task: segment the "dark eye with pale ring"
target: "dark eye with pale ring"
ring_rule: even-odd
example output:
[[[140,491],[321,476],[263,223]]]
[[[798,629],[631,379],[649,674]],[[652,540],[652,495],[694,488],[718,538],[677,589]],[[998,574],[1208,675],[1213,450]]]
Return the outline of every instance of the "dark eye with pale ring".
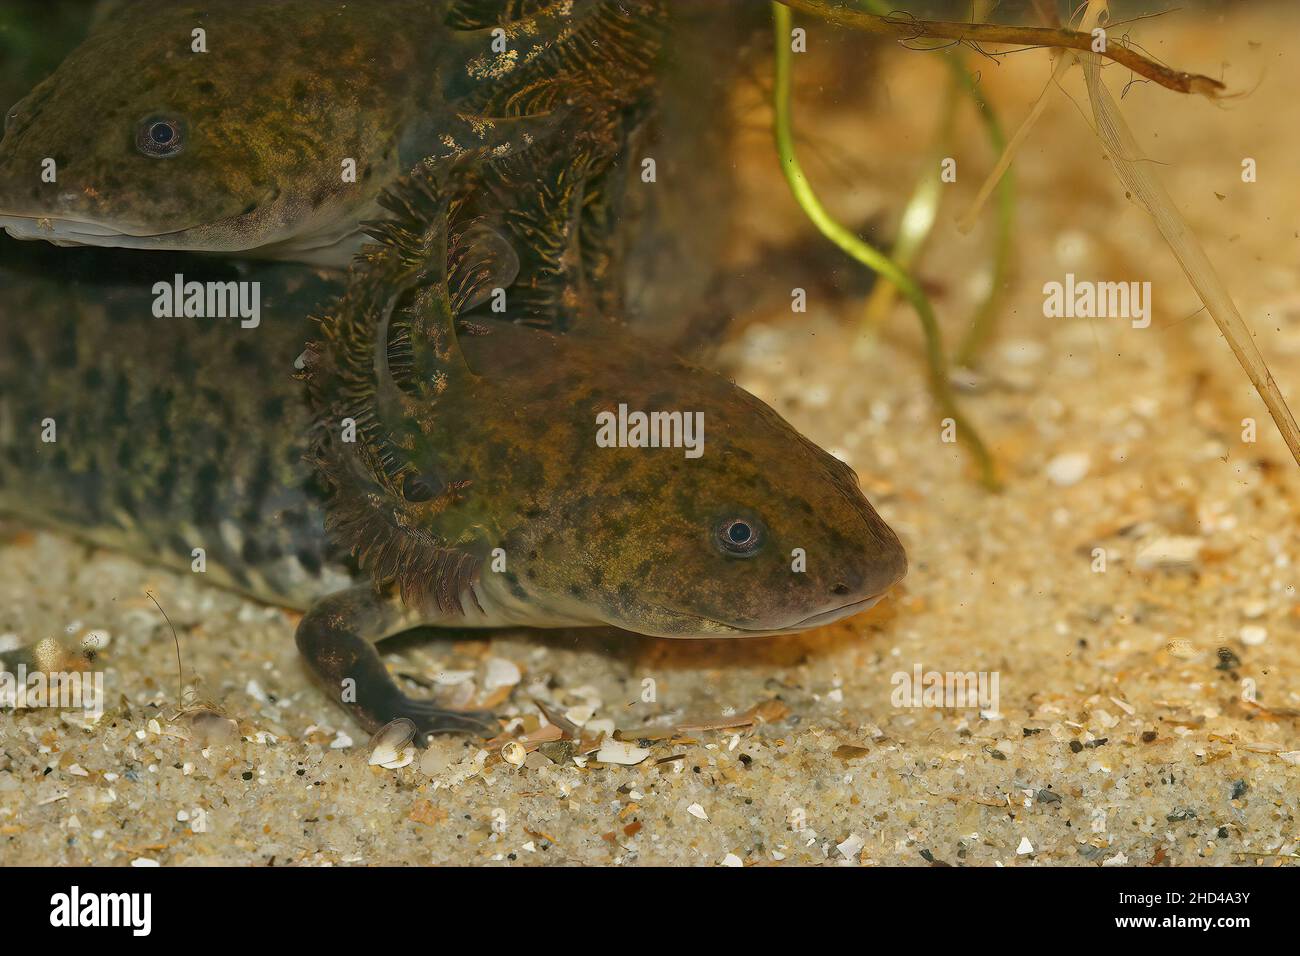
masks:
[[[185,132],[183,124],[178,120],[165,117],[153,117],[142,122],[137,130],[136,139],[137,149],[146,155],[157,158],[165,158],[177,155],[185,146]]]
[[[762,542],[762,533],[760,525],[756,520],[747,518],[728,518],[721,522],[716,529],[716,539],[719,546],[725,553],[745,558],[757,552]]]
[[[435,494],[435,490],[432,484],[424,477],[414,473],[408,473],[403,480],[402,495],[408,502],[419,503],[427,501],[433,498]]]

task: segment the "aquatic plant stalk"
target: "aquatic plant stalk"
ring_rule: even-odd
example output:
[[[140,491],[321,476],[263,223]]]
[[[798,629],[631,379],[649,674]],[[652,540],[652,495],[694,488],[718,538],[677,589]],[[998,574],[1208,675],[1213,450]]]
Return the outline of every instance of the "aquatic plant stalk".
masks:
[[[1048,92],[1076,62],[1076,58],[1061,56],[1055,65],[1051,76],[1028,114],[1003,150],[994,168],[982,185],[970,207],[958,220],[957,228],[964,233],[969,232],[996,185],[1007,174],[1020,147],[1026,140],[1046,108]],[[1104,2],[1099,4],[1091,0],[1080,18],[1079,27],[1081,31],[1091,31],[1108,11]]]
[[[1015,179],[1011,170],[1007,169],[999,180],[994,235],[993,258],[989,278],[989,287],[955,353],[955,360],[960,365],[972,365],[978,353],[993,336],[997,325],[999,297],[1011,266],[1011,251],[1016,202]],[[981,92],[959,57],[951,54],[948,59],[955,73],[959,74],[974,102],[992,147],[999,155],[1006,150],[1006,139],[996,113]]]
[[[1012,226],[1014,221],[1015,196],[1014,181],[1009,168],[1003,167],[999,173],[986,181],[982,197],[968,214],[971,226],[979,208],[996,185],[999,192],[993,256],[988,289],[978,306],[954,356],[958,365],[971,365],[978,352],[992,336],[996,325],[998,297],[1009,268]],[[1006,155],[1006,142],[997,114],[980,91],[958,52],[946,51],[944,57],[955,82],[971,97],[995,153],[1000,157]],[[908,238],[909,245],[903,244],[914,209],[919,213],[928,201],[937,210],[939,181],[937,177],[922,179],[905,210],[893,258],[905,267],[910,267],[911,259],[906,253],[912,242],[918,248],[932,227],[934,219],[932,214],[919,238]],[[873,294],[867,313],[868,327],[878,325],[892,296],[893,285],[881,284]],[[867,10],[879,16],[888,16],[892,9],[882,0],[860,0]],[[986,14],[976,9],[974,16],[980,20]]]
[[[913,278],[888,256],[861,240],[831,216],[810,185],[799,163],[794,145],[791,102],[792,98],[790,37],[792,21],[791,11],[780,2],[773,2],[775,51],[774,132],[782,169],[796,201],[819,231],[848,255],[894,284],[917,312],[923,330],[931,390],[941,411],[956,424],[958,437],[966,443],[978,467],[982,483],[991,488],[998,487],[993,461],[979,434],[958,409],[952,390],[947,361],[937,320],[927,297]]]
[[[1090,52],[1082,57],[1089,97],[1097,125],[1096,132],[1106,148],[1115,171],[1129,193],[1149,212],[1206,309],[1210,314],[1265,404],[1294,459],[1300,465],[1300,430],[1248,327],[1201,245],[1152,171],[1152,164],[1145,160],[1135,138],[1100,76],[1100,58]]]
[[[1061,77],[1072,63],[1063,57],[1056,65],[1051,78],[1034,104],[1030,112],[1014,133],[1009,143],[1004,146],[994,168],[985,179],[970,206],[957,222],[959,232],[966,233],[971,230],[983,207],[999,182],[1008,174],[1015,156],[1046,108],[1048,91]]]
[[[941,200],[942,186],[939,170],[940,160],[950,142],[955,109],[955,98],[953,93],[959,82],[955,77],[948,87],[933,154],[926,159],[922,172],[902,213],[890,258],[903,269],[909,269],[931,232],[936,219]],[[871,332],[878,331],[887,317],[896,297],[897,286],[888,282],[877,282],[868,298],[864,316],[864,327]]]

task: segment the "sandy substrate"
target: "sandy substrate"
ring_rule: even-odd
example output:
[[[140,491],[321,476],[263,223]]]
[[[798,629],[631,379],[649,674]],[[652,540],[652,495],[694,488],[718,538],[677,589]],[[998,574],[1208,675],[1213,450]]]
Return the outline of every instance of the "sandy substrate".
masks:
[[[1300,804],[1300,617],[1294,508],[1298,474],[1266,414],[1143,213],[1126,202],[1079,110],[1057,90],[1019,165],[1018,274],[1004,296],[1004,330],[962,400],[997,454],[1008,488],[996,496],[980,490],[959,447],[944,442],[924,381],[912,315],[898,308],[880,341],[857,336],[862,303],[811,300],[807,316],[751,315],[723,356],[739,381],[857,468],[869,496],[906,543],[912,564],[905,586],[871,614],[796,638],[680,644],[616,634],[511,634],[484,641],[404,640],[389,658],[395,670],[434,679],[450,700],[488,694],[487,675],[523,672],[498,712],[537,728],[536,700],[655,739],[635,767],[533,755],[518,769],[474,739],[446,738],[399,770],[368,766],[367,742],[308,680],[291,640],[296,618],[134,561],[10,524],[0,551],[0,633],[9,644],[104,630],[112,640],[100,658],[111,708],[96,724],[50,709],[0,714],[0,862],[33,864],[415,864],[442,863],[1068,865],[1282,864],[1297,857]],[[1141,25],[1150,52],[1181,67],[1223,73],[1233,89],[1259,88],[1221,108],[1140,84],[1128,93],[1124,110],[1228,282],[1282,385],[1300,402],[1299,192],[1294,183],[1296,66],[1280,6],[1217,20],[1188,13]],[[854,157],[855,190],[810,157],[809,169],[844,217],[895,216],[928,145],[944,74],[931,57],[891,51],[876,95],[842,101],[818,134]],[[959,328],[978,290],[988,232],[962,238],[950,224],[991,162],[973,124],[959,126],[959,175],[920,271],[951,329]],[[1042,285],[1072,272],[1089,279],[1152,281],[1153,325],[1136,330],[1125,320],[1044,319]],[[176,714],[176,667],[171,635],[145,591],[155,594],[181,633],[186,674],[241,723],[242,741],[203,749]],[[893,706],[894,675],[924,671],[997,673],[999,709]],[[765,142],[756,132],[743,173],[755,234],[779,237],[798,221]],[[1010,124],[1022,117],[1047,77],[1047,58],[1033,53],[981,66],[986,90]],[[765,723],[657,736],[647,729],[744,714],[760,703]],[[1241,183],[1242,158],[1258,160],[1259,183]],[[794,266],[774,287],[810,285]],[[1258,421],[1258,442],[1242,442],[1244,418]],[[1077,75],[1065,89],[1085,103]]]

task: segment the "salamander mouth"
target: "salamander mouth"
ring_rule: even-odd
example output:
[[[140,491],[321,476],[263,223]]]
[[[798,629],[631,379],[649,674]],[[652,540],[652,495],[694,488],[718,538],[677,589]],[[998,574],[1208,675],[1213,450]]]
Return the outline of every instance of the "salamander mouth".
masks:
[[[15,238],[60,238],[76,236],[83,236],[88,238],[117,236],[122,234],[118,230],[92,222],[50,217],[0,216],[0,225]]]
[[[723,622],[660,605],[651,605],[672,620],[694,626],[690,632],[684,629],[675,633],[662,633],[654,635],[675,638],[703,638],[736,636],[757,637],[787,635],[801,632],[826,625],[869,609],[879,603],[891,588],[887,588],[871,596],[853,601],[832,609],[820,612],[787,626],[776,628],[752,628]]]
[[[0,215],[0,226],[13,238],[21,240],[44,240],[56,243],[98,246],[108,245],[117,246],[142,245],[152,243],[187,232],[188,228],[156,233],[143,230],[130,231],[95,221],[58,217]]]
[[[735,627],[736,633],[748,636],[770,636],[794,634],[830,624],[874,607],[887,593],[888,589],[863,599],[856,600],[826,611],[819,612],[795,623],[782,628],[771,629]]]
[[[793,625],[793,629],[802,630],[825,625],[872,608],[885,596],[886,590],[866,598],[848,603],[837,608],[815,614]]]

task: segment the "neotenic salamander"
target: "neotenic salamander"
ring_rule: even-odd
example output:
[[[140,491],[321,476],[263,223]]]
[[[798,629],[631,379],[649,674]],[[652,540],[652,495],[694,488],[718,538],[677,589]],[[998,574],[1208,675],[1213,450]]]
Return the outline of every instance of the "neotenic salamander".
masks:
[[[344,267],[363,242],[361,222],[377,215],[379,193],[415,165],[486,147],[499,154],[526,147],[542,136],[564,136],[568,104],[577,88],[601,98],[612,118],[643,90],[658,48],[659,0],[582,0],[519,4],[495,0],[187,0],[162,4],[149,0],[124,0],[51,75],[7,111],[0,149],[0,225],[16,238],[49,240],[58,244],[225,253]]]
[[[210,576],[260,599],[305,610],[297,642],[321,682],[367,729],[407,716],[423,733],[489,727],[486,716],[452,713],[399,690],[372,643],[421,624],[467,627],[611,625],[642,634],[684,638],[787,634],[836,620],[870,606],[906,573],[904,549],[862,494],[852,470],[802,436],[765,404],[717,374],[656,349],[589,307],[578,217],[589,180],[575,167],[538,178],[532,195],[516,183],[517,206],[495,222],[480,212],[485,165],[420,169],[388,202],[394,213],[313,331],[296,318],[331,291],[296,268],[268,264],[242,278],[263,281],[264,322],[250,330],[223,320],[155,319],[146,283],[107,290],[27,277],[4,287],[0,388],[0,508],[184,569],[202,547]],[[597,416],[619,406],[702,414],[707,436],[703,455],[688,459],[679,448],[599,447]],[[511,323],[474,307],[491,288],[533,303],[533,325]],[[292,369],[300,352],[307,392]]]

